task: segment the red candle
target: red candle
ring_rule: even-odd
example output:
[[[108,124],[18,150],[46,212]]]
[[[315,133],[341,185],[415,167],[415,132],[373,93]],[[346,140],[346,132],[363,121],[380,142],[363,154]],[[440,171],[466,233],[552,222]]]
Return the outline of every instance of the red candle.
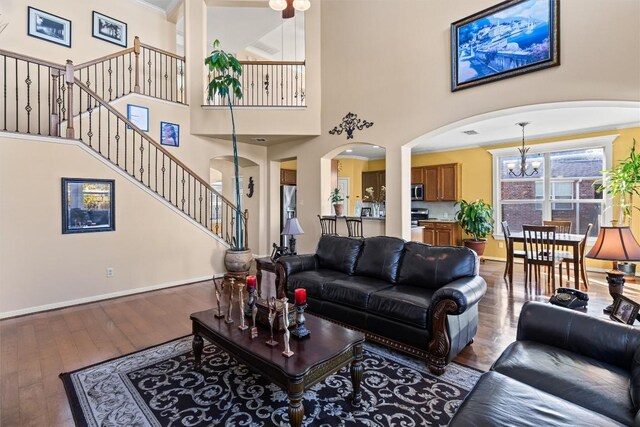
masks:
[[[298,288],[294,290],[295,302],[296,305],[302,305],[306,304],[306,289],[302,288]]]
[[[247,276],[246,281],[247,289],[249,290],[253,290],[255,289],[257,284],[257,280],[256,276],[249,275],[251,276]]]

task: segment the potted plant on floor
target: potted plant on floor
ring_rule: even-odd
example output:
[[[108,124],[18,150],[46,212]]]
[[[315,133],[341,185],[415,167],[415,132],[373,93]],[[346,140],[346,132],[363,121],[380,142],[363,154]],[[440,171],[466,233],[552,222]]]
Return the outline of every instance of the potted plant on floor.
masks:
[[[621,226],[627,225],[632,227],[633,210],[639,208],[634,206],[634,195],[640,196],[640,155],[636,154],[635,145],[637,140],[633,139],[633,143],[628,157],[622,160],[611,170],[602,171],[604,175],[604,179],[596,190],[599,192],[605,191],[608,195],[617,200],[617,205],[619,209],[619,213],[617,224]],[[616,263],[616,269],[625,273],[626,280],[635,280],[636,263]],[[615,225],[616,221],[612,221]]]
[[[464,245],[473,250],[480,256],[484,253],[486,242],[486,236],[493,231],[493,211],[490,205],[481,200],[477,200],[474,202],[468,202],[463,200],[455,204],[460,206],[460,210],[456,214],[456,219],[466,233],[473,236],[473,239],[464,240]]]
[[[339,187],[335,187],[330,196],[329,201],[332,203],[336,216],[342,216],[343,214],[343,206],[344,208],[343,202],[344,198]]]
[[[231,116],[235,190],[236,208],[233,223],[233,235],[231,239],[230,246],[225,255],[225,265],[228,272],[244,272],[249,270],[253,258],[251,252],[247,247],[245,228],[246,215],[242,214],[242,202],[240,192],[239,169],[237,139],[233,107],[232,94],[237,98],[242,98],[242,90],[240,82],[237,77],[242,74],[242,67],[239,61],[231,54],[219,49],[219,40],[213,41],[213,49],[204,61],[212,76],[207,88],[207,100],[211,100],[217,95],[227,100]]]

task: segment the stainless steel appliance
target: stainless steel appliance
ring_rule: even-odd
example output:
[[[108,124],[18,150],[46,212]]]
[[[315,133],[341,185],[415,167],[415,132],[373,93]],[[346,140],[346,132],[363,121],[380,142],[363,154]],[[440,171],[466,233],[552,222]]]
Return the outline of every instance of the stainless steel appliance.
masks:
[[[411,200],[414,201],[420,201],[424,200],[424,185],[422,184],[412,184],[411,187]]]
[[[418,221],[423,220],[428,220],[429,218],[429,210],[425,208],[415,208],[411,209],[411,225],[418,225]]]
[[[280,230],[283,230],[287,219],[296,217],[296,186],[292,185],[282,185],[280,193],[281,193],[281,219]],[[281,237],[280,246],[288,246],[288,241],[290,236],[285,235]]]

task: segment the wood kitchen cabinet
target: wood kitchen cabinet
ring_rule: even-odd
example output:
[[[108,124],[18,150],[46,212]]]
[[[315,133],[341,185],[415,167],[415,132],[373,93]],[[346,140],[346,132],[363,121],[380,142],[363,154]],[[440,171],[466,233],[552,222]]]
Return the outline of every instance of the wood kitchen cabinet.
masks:
[[[362,197],[363,201],[369,201],[366,192],[366,188],[373,187],[374,191],[374,195],[376,198],[379,197],[382,186],[385,186],[386,178],[386,173],[383,169],[383,171],[378,171],[362,172]]]
[[[280,184],[283,185],[296,185],[297,174],[296,170],[285,169],[281,169],[280,172]]]
[[[460,168],[459,164],[445,164],[441,165],[437,165],[424,167],[425,190],[424,197],[424,201],[458,201],[460,197]]]
[[[415,168],[411,168],[411,184],[424,184],[424,168],[422,167],[413,167]]]
[[[420,221],[419,225],[424,226],[423,237],[423,242],[428,244],[440,246],[459,246],[462,244],[461,231],[460,225],[456,222],[446,221],[442,222],[434,221]]]

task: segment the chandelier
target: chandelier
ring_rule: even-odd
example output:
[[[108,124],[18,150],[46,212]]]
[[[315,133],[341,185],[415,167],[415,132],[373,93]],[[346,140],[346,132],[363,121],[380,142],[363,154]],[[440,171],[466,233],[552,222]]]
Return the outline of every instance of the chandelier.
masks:
[[[514,172],[516,166],[516,162],[508,162],[506,165],[509,171],[509,175],[516,177],[528,177],[537,174],[539,169],[541,165],[541,161],[531,161],[531,170],[529,171],[529,167],[526,156],[530,148],[525,148],[525,127],[531,122],[520,122],[515,124],[522,127],[522,147],[517,149],[520,153],[521,158],[520,159],[519,172]]]
[[[311,5],[309,0],[269,0],[269,6],[274,10],[278,11],[282,11],[282,18],[286,19],[294,17],[296,10],[303,12],[309,9]]]

